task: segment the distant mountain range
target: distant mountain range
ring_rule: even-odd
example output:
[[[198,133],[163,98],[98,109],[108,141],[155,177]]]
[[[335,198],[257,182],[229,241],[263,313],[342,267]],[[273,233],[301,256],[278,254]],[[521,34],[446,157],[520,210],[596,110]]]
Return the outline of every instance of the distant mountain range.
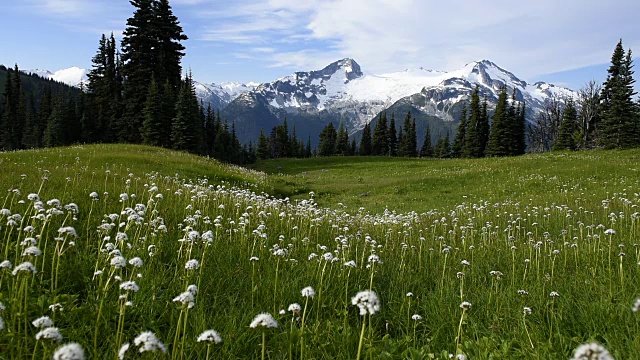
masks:
[[[487,97],[490,109],[495,106],[500,89],[506,84],[510,96],[515,89],[517,100],[527,103],[528,121],[534,121],[537,113],[542,110],[545,102],[552,96],[575,96],[572,90],[542,82],[530,84],[492,62],[488,60],[473,62],[456,71],[446,72],[419,68],[384,74],[364,73],[358,63],[352,59],[347,58],[332,63],[320,70],[295,73],[268,83],[233,83],[207,84],[195,82],[196,92],[203,103],[221,111],[223,117],[235,122],[238,136],[242,142],[255,141],[263,129],[267,135],[272,128],[287,119],[290,130],[295,126],[298,137],[316,143],[321,129],[331,121],[337,126],[341,123],[345,125],[349,133],[357,138],[366,123],[375,122],[375,117],[383,111],[395,115],[398,127],[409,110],[416,119],[420,142],[427,126],[431,126],[433,137],[446,133],[454,134],[462,105],[468,101],[475,87],[479,86],[481,97]],[[35,70],[38,74],[70,84],[75,86],[86,78],[86,70],[75,67],[54,72]]]

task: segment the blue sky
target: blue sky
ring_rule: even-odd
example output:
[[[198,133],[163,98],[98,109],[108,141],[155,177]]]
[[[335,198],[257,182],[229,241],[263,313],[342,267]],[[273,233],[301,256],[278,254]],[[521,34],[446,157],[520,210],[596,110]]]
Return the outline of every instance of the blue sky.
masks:
[[[516,2],[503,0],[486,2],[454,0],[447,1],[413,0],[172,0],[171,4],[189,38],[183,66],[191,69],[196,80],[203,82],[248,81],[266,82],[296,71],[319,69],[336,60],[347,57],[354,58],[366,73],[382,73],[418,67],[441,70],[455,70],[474,60],[489,59],[528,82],[547,81],[577,89],[591,79],[602,81],[614,46],[621,37],[626,48],[640,50],[640,2],[636,0],[546,0]],[[118,38],[134,8],[125,0],[3,0],[0,31],[5,35],[0,43],[0,63],[10,65],[17,63],[24,69],[40,68],[53,71],[73,66],[90,68],[90,60],[96,51],[100,34],[114,32]]]

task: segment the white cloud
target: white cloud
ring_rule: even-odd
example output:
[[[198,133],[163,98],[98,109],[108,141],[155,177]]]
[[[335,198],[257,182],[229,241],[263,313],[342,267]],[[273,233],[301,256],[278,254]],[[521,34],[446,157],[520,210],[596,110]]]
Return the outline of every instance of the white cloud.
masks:
[[[319,58],[336,60],[345,57],[353,57],[368,71],[389,71],[411,66],[420,66],[445,70],[457,68],[471,61],[488,58],[526,78],[541,74],[577,68],[607,61],[618,39],[622,37],[627,47],[640,45],[637,35],[640,31],[640,24],[633,17],[640,12],[640,2],[632,0],[611,0],[604,2],[573,0],[539,0],[535,2],[518,2],[499,0],[485,2],[422,0],[317,0],[310,1],[284,0],[251,1],[244,0],[234,2],[205,13],[216,24],[209,27],[201,38],[213,41],[246,44],[249,54],[255,48],[267,47],[277,49],[269,54],[253,51],[277,66],[307,69],[317,65]]]
[[[45,11],[55,14],[77,16],[79,16],[85,13],[89,10],[89,5],[86,1],[80,0],[44,0],[40,1]]]

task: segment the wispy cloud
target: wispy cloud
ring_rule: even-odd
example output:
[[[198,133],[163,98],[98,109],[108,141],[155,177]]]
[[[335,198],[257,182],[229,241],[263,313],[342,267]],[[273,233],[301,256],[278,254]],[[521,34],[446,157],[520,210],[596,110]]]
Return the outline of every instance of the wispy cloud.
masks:
[[[634,42],[640,27],[633,17],[640,12],[640,2],[632,0],[615,0],[600,2],[542,0],[515,4],[511,1],[499,0],[479,4],[460,0],[445,2],[433,0],[334,0],[318,1],[277,0],[257,1],[241,0],[222,6],[212,5],[210,10],[201,12],[201,16],[211,19],[214,24],[204,30],[200,39],[246,46],[242,53],[259,55],[256,49],[267,47],[277,49],[267,56],[269,65],[287,67],[311,65],[317,62],[317,57],[336,59],[347,56],[354,58],[371,71],[386,71],[408,66],[423,66],[445,70],[459,67],[470,61],[488,58],[522,75],[529,76],[605,62],[618,38],[625,37]],[[320,43],[322,48],[314,48]]]

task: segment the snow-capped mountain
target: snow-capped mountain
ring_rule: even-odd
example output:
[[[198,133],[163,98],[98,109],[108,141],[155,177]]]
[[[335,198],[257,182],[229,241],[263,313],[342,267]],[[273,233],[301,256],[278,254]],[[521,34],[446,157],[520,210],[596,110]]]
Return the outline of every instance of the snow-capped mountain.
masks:
[[[87,70],[79,67],[74,66],[69,68],[60,70],[53,72],[46,70],[35,69],[25,71],[28,73],[36,74],[44,78],[51,79],[60,82],[64,83],[70,86],[78,86],[82,83],[87,81]]]
[[[257,86],[254,90],[242,93],[224,108],[223,113],[229,119],[241,124],[240,138],[246,141],[257,139],[261,128],[267,132],[286,118],[290,124],[296,125],[299,135],[317,138],[320,129],[330,121],[337,125],[342,122],[351,134],[356,133],[382,111],[391,112],[402,118],[409,109],[418,118],[442,121],[444,127],[454,131],[462,104],[468,100],[477,84],[482,97],[487,97],[490,108],[495,104],[500,90],[505,84],[510,95],[515,90],[517,99],[526,102],[530,121],[541,110],[546,99],[552,96],[573,96],[571,90],[544,83],[529,84],[508,71],[487,60],[473,62],[456,71],[446,72],[419,68],[384,74],[365,74],[353,59],[341,59],[318,71],[300,72]]]
[[[240,95],[253,90],[260,84],[251,82],[247,84],[236,83],[232,82],[226,82],[219,84],[211,83],[213,84],[206,84],[194,81],[195,90],[198,97],[204,104],[211,105],[212,108],[217,109],[221,109],[225,107]]]

